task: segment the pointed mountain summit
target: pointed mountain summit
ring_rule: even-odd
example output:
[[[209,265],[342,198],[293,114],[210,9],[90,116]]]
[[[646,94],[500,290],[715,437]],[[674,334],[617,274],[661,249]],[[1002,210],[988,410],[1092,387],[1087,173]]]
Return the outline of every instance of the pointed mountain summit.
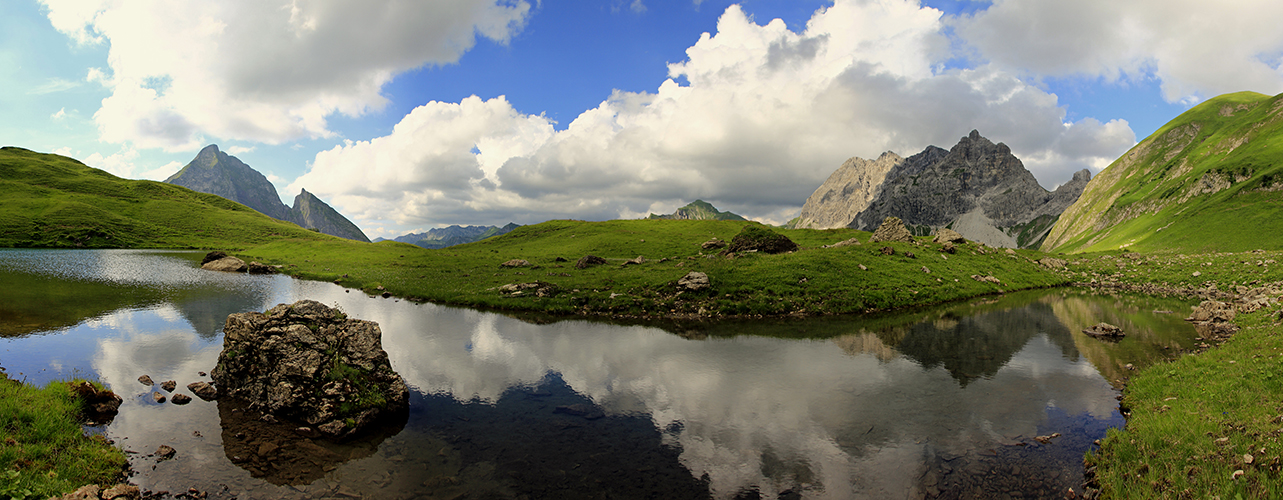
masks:
[[[281,220],[288,220],[289,208],[284,205],[272,183],[265,176],[234,157],[220,151],[217,145],[209,145],[200,151],[196,157],[182,169],[168,178],[163,182],[179,185],[197,191],[216,195],[240,203],[268,216]]]
[[[339,237],[368,242],[366,235],[352,222],[321,200],[304,189],[296,198],[292,209],[283,203],[271,182],[263,175],[238,159],[219,150],[217,145],[209,145],[200,151],[191,162],[164,182],[181,186],[197,191],[216,195],[242,204],[259,212],[274,218],[295,223],[302,227]]]
[[[807,200],[796,227],[820,228],[849,227],[867,231],[875,230],[886,217],[894,216],[903,220],[915,234],[924,235],[943,227],[950,227],[969,239],[1000,247],[1034,247],[1041,243],[1062,212],[1079,197],[1091,174],[1085,168],[1054,192],[1045,190],[1004,143],[994,143],[973,130],[950,150],[929,146],[920,153],[904,159],[888,151],[875,162],[852,157]]]
[[[672,214],[664,215],[654,214],[650,214],[648,219],[696,220],[720,220],[743,221],[748,220],[741,216],[730,212],[722,212],[709,203],[697,199],[689,204],[678,209]]]

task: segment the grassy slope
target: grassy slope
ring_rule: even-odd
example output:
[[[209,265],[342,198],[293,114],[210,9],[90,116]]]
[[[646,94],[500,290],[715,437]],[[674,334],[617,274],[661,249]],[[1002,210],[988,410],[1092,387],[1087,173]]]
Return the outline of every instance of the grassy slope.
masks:
[[[52,382],[42,389],[8,380],[0,372],[0,422],[5,422],[0,427],[0,496],[46,498],[66,492],[87,484],[112,485],[122,480],[126,462],[125,454],[99,437],[85,437],[79,421],[79,402],[65,382]]]
[[[1078,201],[1066,211],[1043,245],[1043,250],[1058,252],[1077,252],[1127,248],[1142,251],[1164,250],[1189,252],[1238,251],[1275,246],[1282,242],[1277,235],[1283,234],[1282,190],[1283,184],[1283,95],[1271,97],[1248,91],[1213,98],[1187,111],[1151,135],[1093,179]],[[1193,196],[1183,203],[1179,201],[1204,180],[1219,177],[1230,182],[1229,187],[1218,192]]]
[[[947,259],[929,242],[891,244],[897,255],[884,257],[878,250],[884,243],[826,249],[818,247],[856,237],[867,242],[869,233],[850,230],[781,230],[804,248],[788,255],[746,254],[733,258],[704,255],[699,244],[713,237],[730,241],[746,223],[725,221],[619,220],[602,222],[552,221],[516,229],[507,235],[440,250],[423,250],[411,245],[387,241],[365,246],[347,242],[276,242],[244,250],[242,258],[287,265],[286,271],[301,277],[333,281],[376,294],[379,286],[396,295],[445,303],[513,310],[640,316],[764,315],[848,313],[936,303],[1010,290],[1063,284],[1065,280],[1029,261],[1041,254],[1024,250],[1013,256],[967,243]],[[554,297],[504,297],[496,288],[505,284],[539,281],[556,284],[562,292]],[[677,294],[676,281],[690,271],[707,272],[712,282],[711,292]],[[589,253],[608,259],[608,264],[581,270],[574,267],[575,261]],[[532,267],[501,269],[500,264],[511,259],[527,259]],[[995,275],[1003,285],[977,282],[970,275]],[[624,266],[623,261],[639,256],[647,258],[645,264]]]
[[[1225,343],[1196,355],[1189,355],[1133,373],[1124,393],[1123,406],[1131,410],[1125,430],[1110,430],[1099,451],[1088,455],[1088,464],[1094,467],[1104,498],[1278,498],[1283,494],[1283,447],[1279,416],[1283,414],[1283,325],[1278,323],[1278,304],[1252,314],[1239,316],[1235,322],[1244,328]],[[1084,282],[1093,281],[1111,286],[1154,287],[1160,289],[1228,293],[1266,285],[1283,287],[1283,250],[1191,255],[1163,254],[1140,255],[1117,252],[1086,254],[1071,259],[1065,276]],[[1243,469],[1244,475],[1234,480],[1234,471]],[[1250,465],[1244,455],[1252,455]]]
[[[317,241],[336,239],[273,219],[226,199],[159,182],[126,180],[62,156],[37,153],[18,148],[7,147],[0,150],[0,225],[0,247],[167,248],[240,248],[283,238]]]

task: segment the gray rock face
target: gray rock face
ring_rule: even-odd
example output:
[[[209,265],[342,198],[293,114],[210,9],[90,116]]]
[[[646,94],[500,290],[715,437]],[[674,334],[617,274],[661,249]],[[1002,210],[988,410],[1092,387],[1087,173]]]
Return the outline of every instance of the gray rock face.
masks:
[[[683,290],[694,291],[704,290],[710,288],[710,280],[706,273],[694,271],[690,271],[678,281],[678,287]]]
[[[224,346],[215,369],[211,373],[221,397],[229,397],[245,401],[251,409],[305,423],[330,437],[343,438],[360,432],[385,414],[405,411],[408,407],[408,388],[402,378],[391,368],[387,354],[381,346],[381,332],[377,323],[347,318],[342,312],[314,301],[304,300],[291,305],[281,304],[264,313],[253,312],[228,315],[225,328]]]
[[[885,152],[878,159],[871,161],[855,157],[849,159],[837,170],[807,199],[795,227],[800,228],[827,229],[846,227],[880,194],[882,185],[888,173],[906,160],[891,152]]]
[[[339,237],[368,242],[369,240],[358,227],[318,198],[304,190],[294,199],[294,208],[286,207],[282,202],[273,184],[263,175],[235,157],[220,151],[215,144],[205,148],[185,167],[164,181],[168,183],[178,185],[197,191],[216,195],[242,204],[254,210],[276,219],[295,223],[302,227]]]
[[[951,226],[965,238],[997,246],[1036,246],[1045,236],[1061,213],[1078,198],[1091,176],[1085,168],[1054,192],[1045,191],[1005,144],[991,142],[974,130],[949,151],[931,145],[920,153],[896,162],[894,154],[886,153],[875,162],[853,159],[845,164],[809,198],[796,227],[830,228],[845,226],[872,232],[886,217],[895,216],[919,231],[925,226],[934,229]],[[864,173],[854,172],[861,168],[867,169]],[[967,215],[963,224],[956,224]]]

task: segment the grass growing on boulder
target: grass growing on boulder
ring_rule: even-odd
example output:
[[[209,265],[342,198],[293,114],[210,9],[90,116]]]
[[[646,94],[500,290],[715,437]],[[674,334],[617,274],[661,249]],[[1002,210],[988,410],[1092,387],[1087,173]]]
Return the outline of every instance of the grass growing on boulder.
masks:
[[[794,251],[798,249],[798,245],[785,236],[770,230],[759,224],[748,224],[732,239],[726,253],[736,253],[758,251],[770,254],[776,254]]]
[[[81,404],[66,382],[52,382],[41,388],[9,380],[0,372],[0,494],[18,498],[46,498],[68,492],[87,484],[110,485],[122,480],[126,462],[124,454],[100,437],[85,437],[80,424]]]

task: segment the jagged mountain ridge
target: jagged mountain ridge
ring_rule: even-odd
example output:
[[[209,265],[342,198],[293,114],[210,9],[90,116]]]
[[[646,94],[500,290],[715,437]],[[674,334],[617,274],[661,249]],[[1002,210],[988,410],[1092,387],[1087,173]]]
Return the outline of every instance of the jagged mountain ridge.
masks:
[[[649,214],[648,219],[693,220],[716,220],[747,221],[743,216],[729,212],[724,212],[720,211],[710,204],[698,199],[684,206],[679,208],[672,214],[661,215],[659,214]]]
[[[495,236],[505,234],[521,226],[511,222],[503,227],[491,226],[465,226],[453,225],[443,228],[434,228],[422,233],[410,233],[391,239],[394,241],[413,244],[427,249],[438,249],[478,241]],[[374,241],[384,241],[384,238],[378,238]]]
[[[1076,199],[1090,178],[1090,171],[1085,169],[1075,174],[1073,179],[1051,192],[1044,189],[1005,144],[991,142],[974,130],[948,151],[931,145],[919,153],[904,159],[889,151],[873,162],[856,158],[847,161],[806,201],[796,227],[818,228],[849,227],[869,231],[875,230],[887,216],[899,217],[918,234],[923,235],[942,227],[951,227],[969,239],[1000,247],[1030,247],[1038,245],[1064,210]]]
[[[295,223],[302,227],[339,237],[360,241],[369,242],[368,238],[355,224],[311,193],[303,189],[296,197],[292,208],[282,203],[278,194],[271,182],[263,175],[235,157],[219,150],[217,146],[211,144],[200,151],[195,158],[179,171],[168,178],[164,182],[181,186],[197,191],[216,195],[239,203],[276,219]]]
[[[1270,96],[1254,92],[1240,92],[1214,97],[1183,113],[1147,137],[1097,175],[1052,230],[1042,247],[1043,251],[1076,252],[1124,248],[1195,253],[1219,251],[1243,251],[1269,247],[1275,235],[1283,231],[1283,220],[1277,208],[1283,200],[1283,94]]]

